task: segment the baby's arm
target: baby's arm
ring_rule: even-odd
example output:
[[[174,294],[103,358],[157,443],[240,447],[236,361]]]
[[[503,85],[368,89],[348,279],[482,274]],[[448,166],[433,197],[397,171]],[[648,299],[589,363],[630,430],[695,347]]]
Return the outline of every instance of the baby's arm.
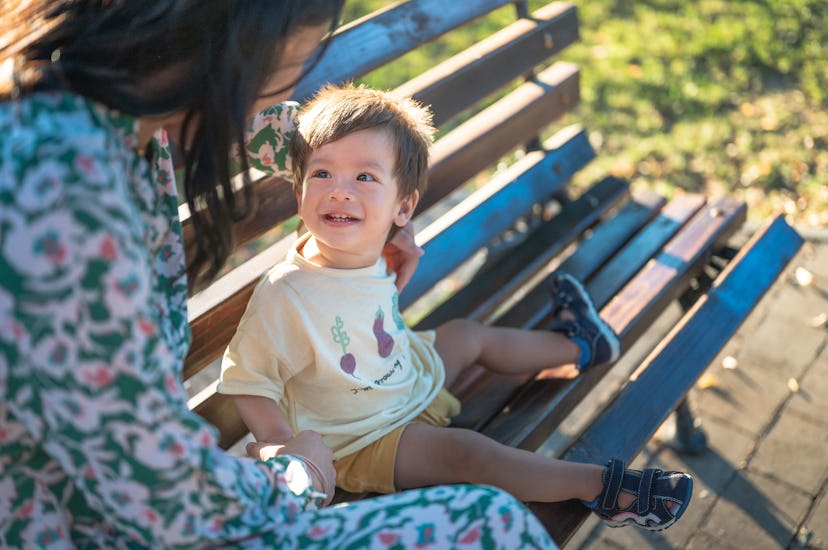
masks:
[[[267,397],[248,395],[233,395],[232,397],[242,419],[257,441],[279,444],[283,444],[294,436],[292,429],[275,401]]]
[[[279,454],[285,454],[297,456],[312,465],[308,471],[314,487],[318,488],[327,495],[324,505],[329,504],[333,497],[336,475],[333,465],[333,456],[331,451],[324,443],[318,433],[310,431],[302,431],[294,437],[291,427],[274,400],[266,397],[249,395],[234,395],[233,399],[244,422],[259,443],[248,445],[247,451],[248,455],[264,461]]]

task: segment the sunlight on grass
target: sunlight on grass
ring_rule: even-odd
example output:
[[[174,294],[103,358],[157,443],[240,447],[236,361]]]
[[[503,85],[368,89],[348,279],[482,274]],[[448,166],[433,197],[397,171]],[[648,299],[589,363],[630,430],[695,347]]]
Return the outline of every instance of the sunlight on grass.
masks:
[[[753,220],[781,212],[798,224],[828,226],[827,170],[828,118],[823,110],[826,105],[828,10],[823,2],[798,0],[772,2],[705,2],[651,1],[647,2],[578,2],[583,40],[564,55],[582,66],[583,103],[573,116],[599,135],[598,171],[607,171],[663,192],[672,189],[720,195],[726,193],[745,198]]]

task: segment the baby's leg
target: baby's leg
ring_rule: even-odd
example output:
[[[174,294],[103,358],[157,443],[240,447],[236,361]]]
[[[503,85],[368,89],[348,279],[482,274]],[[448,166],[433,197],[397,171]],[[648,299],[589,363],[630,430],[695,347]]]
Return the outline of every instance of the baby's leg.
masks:
[[[588,501],[595,499],[602,489],[602,466],[570,462],[543,457],[534,453],[503,445],[477,432],[459,428],[446,428],[417,423],[406,426],[399,443],[395,465],[395,486],[399,490],[449,483],[468,483],[493,485],[507,491],[519,499],[525,501],[554,502],[577,498]]]
[[[553,375],[564,377],[577,375],[576,363],[581,352],[580,347],[560,333],[540,330],[528,330],[504,327],[494,327],[466,319],[455,319],[444,324],[436,329],[435,348],[443,360],[446,370],[446,386],[450,385],[462,370],[474,364],[480,364],[492,371],[507,374],[533,373],[544,369],[560,367]]]

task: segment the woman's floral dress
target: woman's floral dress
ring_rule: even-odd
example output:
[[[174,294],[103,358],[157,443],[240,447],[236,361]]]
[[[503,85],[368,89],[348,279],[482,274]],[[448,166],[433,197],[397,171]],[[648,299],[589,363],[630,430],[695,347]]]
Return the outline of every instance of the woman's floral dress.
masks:
[[[180,371],[190,340],[187,313],[185,267],[173,170],[165,132],[156,133],[152,166],[137,154],[136,120],[67,93],[49,93],[0,104],[0,548],[88,548],[201,547],[209,544],[277,548],[520,548],[553,546],[538,521],[510,496],[493,488],[470,486],[441,487],[398,494],[337,507],[317,509],[319,496],[288,479],[297,462],[283,456],[264,462],[231,456],[218,448],[216,430],[188,409]],[[267,170],[286,169],[285,134],[297,106],[285,103],[257,116],[250,131],[249,153],[258,167]]]

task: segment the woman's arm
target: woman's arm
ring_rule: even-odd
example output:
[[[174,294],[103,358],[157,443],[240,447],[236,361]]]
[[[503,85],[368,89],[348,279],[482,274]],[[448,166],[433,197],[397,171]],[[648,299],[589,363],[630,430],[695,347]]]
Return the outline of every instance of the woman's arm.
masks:
[[[252,119],[245,136],[248,160],[251,166],[268,174],[292,180],[291,164],[288,153],[288,145],[296,126],[296,120],[299,110],[299,103],[292,101],[286,101],[275,105],[260,112]]]

